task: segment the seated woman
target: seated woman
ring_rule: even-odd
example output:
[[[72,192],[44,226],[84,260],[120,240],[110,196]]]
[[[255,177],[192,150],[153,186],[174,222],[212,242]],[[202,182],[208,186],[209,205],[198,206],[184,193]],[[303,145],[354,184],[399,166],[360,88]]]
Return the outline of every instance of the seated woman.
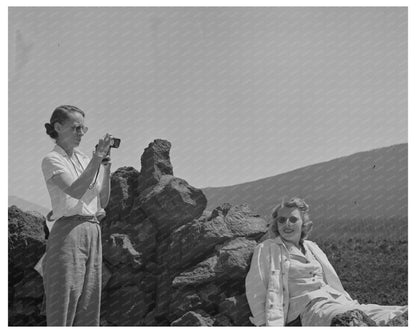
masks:
[[[293,198],[288,201],[284,201],[272,211],[272,220],[269,231],[271,238],[257,245],[253,255],[250,269],[246,278],[246,294],[253,317],[249,318],[255,326],[285,326],[299,318],[302,326],[336,326],[338,320],[347,312],[350,318],[358,318],[357,322],[352,321],[348,324],[353,326],[365,323],[369,326],[378,325],[384,325],[394,317],[407,311],[407,306],[383,306],[372,304],[360,304],[345,291],[336,272],[321,249],[313,242],[305,240],[312,228],[312,222],[308,216],[309,207],[302,199]]]

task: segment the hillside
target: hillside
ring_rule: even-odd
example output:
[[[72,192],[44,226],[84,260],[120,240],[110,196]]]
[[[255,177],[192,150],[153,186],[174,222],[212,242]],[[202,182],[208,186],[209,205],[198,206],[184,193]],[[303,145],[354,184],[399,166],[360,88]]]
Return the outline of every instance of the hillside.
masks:
[[[42,206],[33,203],[19,197],[15,196],[8,196],[8,205],[9,207],[13,205],[17,206],[19,208],[24,211],[35,211],[40,213],[45,216],[48,214],[49,210],[46,208]]]
[[[314,228],[313,238],[362,237],[369,237],[375,232],[379,238],[402,239],[407,239],[408,179],[408,144],[400,144],[392,146],[359,153],[306,167],[272,177],[233,186],[202,189],[208,200],[207,210],[211,210],[223,202],[228,202],[232,204],[246,203],[268,221],[271,210],[283,196],[299,196],[305,199],[311,206],[311,216],[315,223]]]

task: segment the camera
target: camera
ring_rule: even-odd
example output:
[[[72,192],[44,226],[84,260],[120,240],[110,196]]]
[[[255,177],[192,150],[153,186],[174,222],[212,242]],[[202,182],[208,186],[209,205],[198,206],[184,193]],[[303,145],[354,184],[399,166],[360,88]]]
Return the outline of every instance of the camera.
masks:
[[[114,148],[119,148],[121,141],[121,139],[117,138],[113,138],[113,136],[110,140],[110,145],[109,149]],[[96,150],[98,146],[98,143],[95,147]],[[109,154],[109,151],[106,153]]]
[[[110,144],[110,148],[119,148],[121,140],[122,139],[116,138],[111,138]]]

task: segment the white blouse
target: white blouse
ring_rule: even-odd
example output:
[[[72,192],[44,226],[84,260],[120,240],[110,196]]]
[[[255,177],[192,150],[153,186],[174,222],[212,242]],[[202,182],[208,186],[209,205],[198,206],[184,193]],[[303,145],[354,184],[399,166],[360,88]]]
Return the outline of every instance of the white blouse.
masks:
[[[94,187],[90,186],[80,200],[74,198],[62,191],[53,181],[53,177],[59,174],[64,173],[71,177],[73,182],[77,179],[85,169],[90,161],[90,158],[77,149],[74,149],[73,157],[69,157],[65,151],[57,144],[52,151],[46,155],[42,161],[42,169],[48,191],[50,196],[53,213],[51,219],[56,220],[63,216],[82,215],[95,215],[98,210],[101,209],[99,192],[99,188],[101,184],[103,171],[100,173]]]
[[[290,257],[289,280],[289,296],[290,298],[288,314],[288,322],[296,319],[304,310],[306,305],[312,300],[318,298],[336,299],[343,294],[336,290],[325,283],[323,273],[322,267],[320,264],[311,252],[307,250],[305,254],[304,254],[298,249],[295,246],[286,244],[288,248]]]

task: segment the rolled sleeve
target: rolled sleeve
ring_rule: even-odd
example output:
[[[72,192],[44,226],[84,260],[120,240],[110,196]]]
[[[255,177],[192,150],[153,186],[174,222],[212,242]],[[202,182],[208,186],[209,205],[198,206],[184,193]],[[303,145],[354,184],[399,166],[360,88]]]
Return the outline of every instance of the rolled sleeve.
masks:
[[[68,171],[66,166],[63,160],[57,156],[51,155],[47,155],[42,161],[42,170],[45,180],[46,181],[50,180],[53,177],[59,174],[60,174],[64,173]]]

